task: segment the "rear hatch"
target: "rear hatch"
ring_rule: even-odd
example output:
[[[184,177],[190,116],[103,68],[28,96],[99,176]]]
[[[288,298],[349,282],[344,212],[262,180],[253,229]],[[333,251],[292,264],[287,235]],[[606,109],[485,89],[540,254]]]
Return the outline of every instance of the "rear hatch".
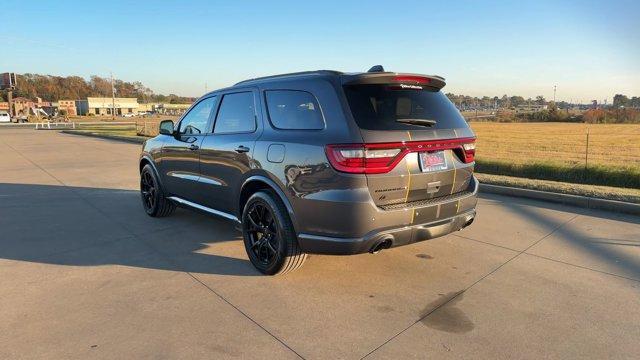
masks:
[[[366,74],[344,77],[343,87],[351,113],[361,132],[364,144],[344,146],[334,145],[327,150],[334,165],[342,161],[345,166],[342,170],[350,172],[348,166],[360,167],[356,172],[365,173],[370,193],[376,204],[384,208],[400,208],[432,201],[437,198],[444,200],[462,195],[468,190],[473,171],[475,148],[475,136],[457,109],[440,89],[444,86],[444,79],[435,76],[389,73]]]

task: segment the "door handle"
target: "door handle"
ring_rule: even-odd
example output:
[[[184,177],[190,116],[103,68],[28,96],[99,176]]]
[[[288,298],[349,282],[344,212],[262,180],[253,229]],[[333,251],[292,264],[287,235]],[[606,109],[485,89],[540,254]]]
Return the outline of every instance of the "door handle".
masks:
[[[191,144],[189,148],[189,149],[194,151],[199,149],[199,146],[194,144]]]
[[[245,153],[250,151],[250,149],[248,147],[240,145],[241,146],[238,146],[235,150],[236,152],[241,153]]]

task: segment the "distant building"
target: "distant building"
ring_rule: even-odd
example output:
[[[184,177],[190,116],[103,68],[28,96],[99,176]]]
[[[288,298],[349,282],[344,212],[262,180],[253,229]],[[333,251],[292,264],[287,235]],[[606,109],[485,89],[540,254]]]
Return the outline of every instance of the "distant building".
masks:
[[[66,115],[73,116],[77,115],[76,101],[74,100],[58,100],[57,103],[53,103],[53,106],[57,106],[59,111],[63,110],[66,111]]]
[[[45,102],[40,98],[36,98],[36,102],[27,98],[21,97],[17,97],[12,99],[14,113],[18,115],[29,115],[31,110],[35,108],[51,107],[51,102]]]
[[[136,98],[108,98],[88,97],[87,100],[76,101],[75,105],[77,109],[77,113],[81,115],[112,115],[112,113],[115,109],[115,115],[121,115],[133,113],[137,113],[139,105]]]
[[[7,102],[0,102],[0,111],[7,111],[8,113],[9,107],[9,103]]]

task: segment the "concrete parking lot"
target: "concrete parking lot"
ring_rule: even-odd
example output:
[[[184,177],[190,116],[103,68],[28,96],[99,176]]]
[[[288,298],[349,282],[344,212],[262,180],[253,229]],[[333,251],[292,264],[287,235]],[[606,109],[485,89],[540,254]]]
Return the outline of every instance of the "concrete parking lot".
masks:
[[[0,128],[0,358],[304,358],[311,359],[334,358],[637,358],[640,353],[640,218],[507,197],[482,196],[476,222],[468,229],[439,239],[381,252],[350,257],[312,256],[300,271],[281,277],[263,277],[249,264],[238,232],[227,222],[181,209],[168,219],[153,219],[146,216],[139,201],[137,163],[140,146],[55,132]]]

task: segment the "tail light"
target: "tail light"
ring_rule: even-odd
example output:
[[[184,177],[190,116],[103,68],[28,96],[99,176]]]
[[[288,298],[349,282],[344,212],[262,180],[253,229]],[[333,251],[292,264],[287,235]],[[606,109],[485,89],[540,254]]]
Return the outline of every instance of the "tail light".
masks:
[[[326,153],[329,160],[332,165],[336,170],[349,173],[358,173],[373,174],[389,172],[401,159],[400,155],[403,154],[404,149],[401,143],[394,146],[376,146],[380,144],[360,144],[328,145],[326,148]]]
[[[428,84],[430,83],[430,79],[426,77],[421,76],[409,75],[399,75],[401,76],[396,76],[391,79],[395,82],[414,82],[420,84]]]
[[[351,144],[334,144],[326,146],[326,154],[329,161],[336,170],[347,173],[372,174],[388,173],[409,153],[413,152],[445,150],[450,149],[454,151],[463,162],[470,163],[474,161],[475,149],[475,138],[461,138],[444,140],[385,143]]]
[[[465,143],[462,144],[464,155],[464,162],[467,163],[473,162],[475,158],[475,138],[473,141]]]

